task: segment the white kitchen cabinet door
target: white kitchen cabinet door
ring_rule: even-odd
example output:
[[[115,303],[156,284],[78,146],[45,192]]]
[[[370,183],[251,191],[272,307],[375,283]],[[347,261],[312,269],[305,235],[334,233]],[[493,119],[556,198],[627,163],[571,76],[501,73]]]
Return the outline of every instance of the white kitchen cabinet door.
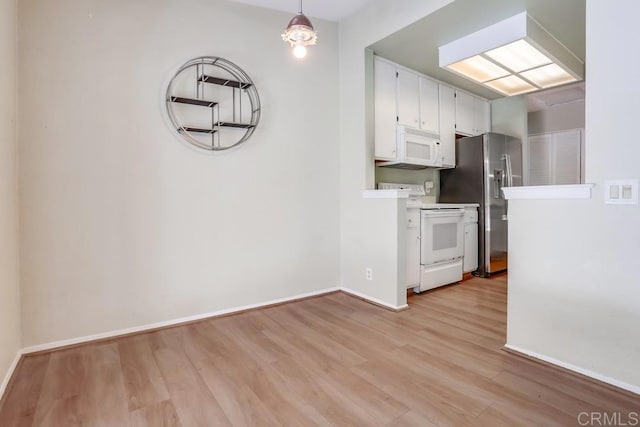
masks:
[[[474,98],[474,135],[484,134],[482,133],[490,132],[490,103],[483,99],[478,98]]]
[[[471,136],[475,134],[474,129],[474,116],[475,100],[473,96],[465,92],[457,90],[456,93],[455,103],[456,115],[456,133]]]
[[[374,117],[375,147],[374,158],[381,160],[394,160],[396,157],[396,92],[397,88],[396,67],[388,62],[375,58],[374,61]]]
[[[420,108],[420,129],[436,134],[439,134],[439,84],[432,80],[421,77],[419,79],[420,92],[419,96]]]
[[[440,125],[440,144],[443,167],[455,167],[455,126],[456,122],[455,99],[455,90],[448,86],[440,84],[439,87]]]
[[[405,70],[398,69],[398,89],[397,93],[398,107],[398,124],[415,128],[419,128],[419,116],[420,98],[419,79],[418,75]]]
[[[464,258],[463,259],[463,272],[466,273],[474,271],[478,269],[478,223],[465,224]]]
[[[406,270],[406,276],[407,288],[412,288],[419,285],[420,281],[420,230],[419,226],[414,228],[407,228],[407,233]]]

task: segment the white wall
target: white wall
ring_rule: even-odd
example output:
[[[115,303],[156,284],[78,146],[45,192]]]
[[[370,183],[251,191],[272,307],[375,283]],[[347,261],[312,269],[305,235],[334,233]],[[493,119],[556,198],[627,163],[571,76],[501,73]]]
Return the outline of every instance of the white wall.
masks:
[[[0,0],[0,92],[3,97],[0,107],[0,396],[5,385],[5,377],[20,347],[20,333],[18,259],[18,214],[16,123],[16,41],[17,7],[16,0]]]
[[[368,110],[366,99],[370,100],[372,84],[372,54],[364,51],[369,45],[448,4],[453,0],[406,0],[402,2],[391,0],[378,0],[370,3],[361,11],[340,23],[340,142],[340,262],[342,286],[394,306],[403,306],[406,302],[406,289],[400,286],[404,267],[396,254],[389,251],[403,239],[396,224],[392,225],[381,223],[383,216],[376,209],[395,208],[376,201],[362,199],[360,190],[375,187],[375,171],[373,153],[372,111]],[[386,228],[394,226],[396,231],[386,230],[381,237],[372,238],[382,226]],[[373,268],[373,280],[367,282],[365,272],[367,267]],[[394,221],[393,217],[387,216],[385,221]]]
[[[546,109],[528,113],[528,130],[530,135],[535,134],[546,133],[564,130],[585,128],[585,100],[580,100],[571,102],[552,106]]]
[[[314,19],[320,39],[304,61],[297,61],[279,37],[292,15],[219,0],[200,0],[134,1],[34,0],[20,4],[20,134],[22,315],[25,346],[100,333],[291,296],[339,285],[339,254],[338,33],[336,24]],[[239,64],[257,84],[263,107],[261,123],[252,138],[231,152],[205,154],[178,140],[166,124],[161,106],[166,82],[181,63],[200,55],[218,55]]]
[[[628,43],[640,35],[636,22],[638,8],[636,0],[617,0],[614,8],[610,2],[587,0],[586,57],[587,57],[586,104],[586,182],[596,183],[591,200],[538,200],[510,201],[510,228],[509,232],[510,264],[508,307],[508,344],[569,365],[640,393],[640,328],[640,274],[638,268],[638,255],[640,251],[640,207],[607,205],[603,203],[604,179],[640,178],[640,146],[630,134],[630,124],[635,123],[640,112],[640,89],[634,84],[640,60],[637,55],[628,55]]]

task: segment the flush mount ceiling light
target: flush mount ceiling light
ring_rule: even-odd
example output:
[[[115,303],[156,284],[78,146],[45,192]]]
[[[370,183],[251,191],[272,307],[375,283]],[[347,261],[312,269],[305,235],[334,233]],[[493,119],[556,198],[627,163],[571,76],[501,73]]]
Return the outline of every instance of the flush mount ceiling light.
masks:
[[[305,57],[307,52],[306,46],[315,45],[317,40],[317,34],[310,20],[302,13],[302,0],[300,0],[298,14],[291,19],[285,31],[282,35],[283,40],[290,43],[290,45],[293,49],[294,56],[301,59]]]
[[[504,95],[509,96],[530,92],[580,80],[584,78],[584,63],[526,13],[526,11],[454,41],[439,47],[439,63],[441,67]]]

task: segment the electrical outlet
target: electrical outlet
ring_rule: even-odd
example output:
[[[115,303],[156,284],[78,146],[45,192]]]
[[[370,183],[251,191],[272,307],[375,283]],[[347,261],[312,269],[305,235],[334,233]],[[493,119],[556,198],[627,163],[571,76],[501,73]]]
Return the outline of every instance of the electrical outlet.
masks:
[[[373,272],[371,268],[366,268],[366,280],[370,281],[372,280]]]

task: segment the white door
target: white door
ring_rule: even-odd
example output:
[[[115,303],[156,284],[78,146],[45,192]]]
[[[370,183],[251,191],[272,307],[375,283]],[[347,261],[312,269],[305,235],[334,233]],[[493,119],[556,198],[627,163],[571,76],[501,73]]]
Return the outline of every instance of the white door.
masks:
[[[464,253],[463,272],[466,273],[474,271],[478,269],[478,223],[470,223],[464,225],[465,232]]]
[[[421,77],[419,78],[420,94],[419,98],[420,106],[420,129],[436,134],[439,134],[439,92],[438,83],[432,80]]]
[[[582,182],[582,129],[564,131],[528,136],[529,156],[529,185],[549,185],[578,184]]]
[[[454,89],[448,86],[440,84],[439,90],[440,122],[440,145],[443,167],[455,167],[455,93]]]
[[[474,97],[468,93],[457,90],[456,93],[455,106],[456,104],[456,133],[467,135],[474,135]]]
[[[398,124],[405,126],[416,128],[419,128],[419,98],[420,94],[419,87],[419,80],[418,75],[399,68],[398,73]]]
[[[381,160],[395,160],[396,156],[396,91],[397,87],[396,70],[395,66],[376,57],[374,61],[374,119],[375,123],[374,127],[375,137],[375,158]]]
[[[436,210],[421,210],[421,265],[428,265],[460,258],[464,255],[464,209],[438,209]]]

